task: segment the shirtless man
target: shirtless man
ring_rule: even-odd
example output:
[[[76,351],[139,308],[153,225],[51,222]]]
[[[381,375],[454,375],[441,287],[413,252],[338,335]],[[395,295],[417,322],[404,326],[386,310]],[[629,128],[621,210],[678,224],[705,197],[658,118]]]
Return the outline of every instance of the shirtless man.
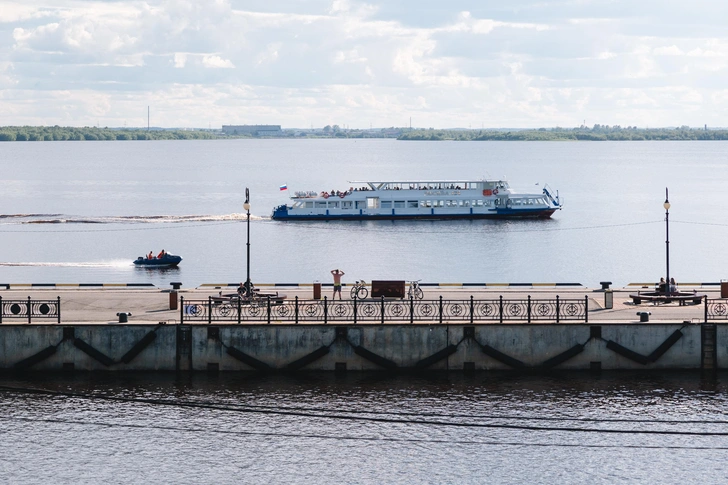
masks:
[[[336,292],[338,292],[340,299],[342,299],[341,290],[342,285],[341,282],[341,278],[345,273],[339,270],[340,269],[336,269],[331,271],[334,281],[334,286],[332,299],[335,299]]]

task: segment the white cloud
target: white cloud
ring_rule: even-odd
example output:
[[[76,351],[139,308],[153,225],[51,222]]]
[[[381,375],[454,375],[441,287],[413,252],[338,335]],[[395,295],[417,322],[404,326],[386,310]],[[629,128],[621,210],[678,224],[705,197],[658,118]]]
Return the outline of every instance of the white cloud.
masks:
[[[205,55],[202,60],[203,65],[208,68],[233,68],[235,67],[231,61],[227,59],[224,59],[217,55]]]
[[[184,68],[187,61],[187,54],[185,53],[175,53],[174,56],[173,61],[175,69],[176,68]]]
[[[489,126],[569,126],[589,112],[594,122],[629,125],[690,124],[695,120],[719,126],[728,107],[724,86],[728,85],[728,39],[718,15],[685,17],[685,13],[668,7],[655,12],[638,5],[625,12],[608,2],[516,2],[512,6],[464,0],[453,6],[434,0],[420,0],[415,10],[381,0],[262,3],[186,0],[29,0],[3,3],[0,17],[7,41],[0,44],[0,111],[9,122],[34,124],[83,123],[84,115],[101,117],[108,126],[120,125],[153,98],[161,125],[207,126],[211,115],[219,124],[237,122],[267,122],[292,126],[337,122],[357,126],[402,124],[411,114],[425,126],[481,125],[486,112]]]

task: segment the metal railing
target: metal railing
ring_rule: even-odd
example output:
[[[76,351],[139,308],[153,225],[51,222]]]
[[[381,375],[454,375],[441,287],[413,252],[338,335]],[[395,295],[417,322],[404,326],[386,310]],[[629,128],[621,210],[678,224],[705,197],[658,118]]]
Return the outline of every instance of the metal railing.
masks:
[[[711,299],[705,298],[705,322],[712,320],[728,320],[728,299]]]
[[[25,300],[11,300],[3,299],[0,295],[0,324],[9,319],[13,320],[18,319],[22,319],[27,320],[27,323],[32,323],[32,319],[56,319],[57,324],[61,322],[61,309],[60,296],[55,300],[32,300],[30,296]]]
[[[180,299],[180,322],[193,322],[210,323],[217,322],[314,323],[411,323],[501,323],[505,321],[518,321],[528,323],[537,321],[546,322],[578,321],[588,323],[588,296],[581,299],[533,299],[529,296],[525,299],[505,299],[501,296],[497,299],[476,300],[472,296],[467,300],[446,300],[441,297],[435,300],[396,299],[336,300],[306,300],[297,298],[290,300],[267,297],[250,300],[234,298],[227,300],[211,297],[205,300]]]

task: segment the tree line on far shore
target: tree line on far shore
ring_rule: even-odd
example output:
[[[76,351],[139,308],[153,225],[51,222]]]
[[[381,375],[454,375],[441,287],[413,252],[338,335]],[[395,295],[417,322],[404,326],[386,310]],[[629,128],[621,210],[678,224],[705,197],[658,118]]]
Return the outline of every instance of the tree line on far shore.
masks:
[[[433,129],[408,131],[399,136],[397,140],[425,140],[498,141],[604,141],[685,140],[728,140],[728,130],[718,129],[691,128],[686,126],[675,128],[645,128],[598,125],[592,127],[564,128],[509,130],[441,130]]]
[[[0,141],[40,141],[89,140],[177,140],[200,139],[212,139],[220,137],[213,132],[200,130],[169,130],[125,129],[115,129],[92,127],[81,127],[83,128],[52,126],[6,126],[0,128]]]

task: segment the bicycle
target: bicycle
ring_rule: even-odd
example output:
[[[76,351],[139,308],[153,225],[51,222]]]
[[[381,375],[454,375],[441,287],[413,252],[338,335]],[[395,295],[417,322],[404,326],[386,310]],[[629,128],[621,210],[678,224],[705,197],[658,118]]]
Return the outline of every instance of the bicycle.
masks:
[[[368,297],[368,289],[366,288],[366,284],[364,280],[357,280],[353,286],[350,293],[352,299],[364,299]]]
[[[421,300],[424,296],[423,291],[419,285],[419,280],[414,281],[410,281],[408,292],[408,298],[413,299],[417,299]]]

